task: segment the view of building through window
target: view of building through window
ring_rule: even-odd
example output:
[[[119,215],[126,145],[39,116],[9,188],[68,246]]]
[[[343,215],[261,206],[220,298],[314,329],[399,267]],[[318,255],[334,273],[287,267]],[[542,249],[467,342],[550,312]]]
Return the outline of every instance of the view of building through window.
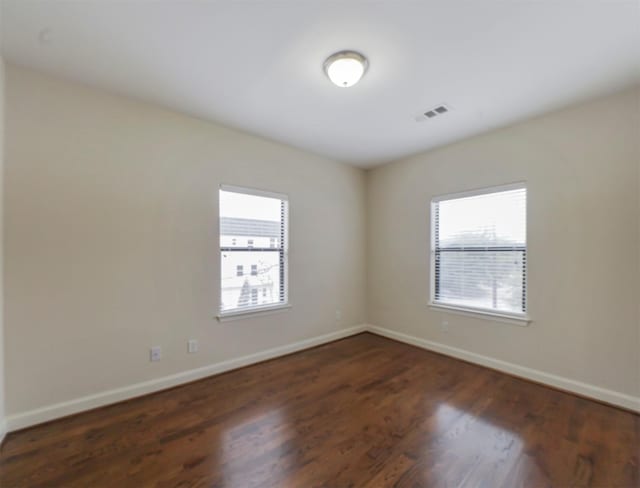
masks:
[[[222,313],[253,307],[262,307],[286,303],[287,216],[288,202],[282,197],[265,196],[259,192],[254,193],[249,190],[223,188],[220,192],[220,238],[221,260],[221,298],[220,309]]]
[[[480,309],[513,314],[525,314],[526,307],[526,188],[521,187],[488,190],[484,193],[454,198],[443,197],[432,202],[432,227],[433,245],[432,249],[433,277],[432,303]]]

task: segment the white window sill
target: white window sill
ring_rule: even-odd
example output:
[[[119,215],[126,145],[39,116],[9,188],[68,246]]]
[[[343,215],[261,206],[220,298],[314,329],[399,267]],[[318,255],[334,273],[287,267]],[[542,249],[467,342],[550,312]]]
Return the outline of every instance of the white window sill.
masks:
[[[520,326],[528,326],[531,321],[532,321],[530,317],[524,314],[520,315],[495,312],[487,310],[477,309],[451,305],[447,305],[431,302],[428,307],[456,314],[489,320],[513,324]]]
[[[249,308],[241,310],[237,310],[221,313],[216,316],[217,320],[221,322],[237,320],[278,313],[285,311],[291,308],[291,304],[279,304],[270,306]]]

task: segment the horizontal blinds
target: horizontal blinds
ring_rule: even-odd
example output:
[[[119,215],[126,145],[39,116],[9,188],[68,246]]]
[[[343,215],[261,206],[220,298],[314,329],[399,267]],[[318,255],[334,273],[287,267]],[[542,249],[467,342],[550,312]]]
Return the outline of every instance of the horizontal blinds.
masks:
[[[287,286],[286,279],[288,202],[285,196],[249,190],[245,193],[237,187],[224,187],[220,192],[220,241],[221,263],[221,293],[220,308],[223,313],[245,309],[258,308],[287,303]]]
[[[441,199],[433,203],[433,213],[435,285],[434,300],[438,303],[510,313],[526,313],[526,188],[515,188],[507,190],[448,199]]]

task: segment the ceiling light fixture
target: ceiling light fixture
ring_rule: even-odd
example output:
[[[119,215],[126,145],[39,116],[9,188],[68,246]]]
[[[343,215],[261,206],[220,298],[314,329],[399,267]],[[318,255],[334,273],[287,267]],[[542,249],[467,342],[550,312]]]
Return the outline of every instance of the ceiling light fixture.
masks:
[[[329,79],[336,85],[340,87],[350,87],[356,84],[362,78],[368,67],[368,60],[360,53],[353,51],[340,51],[328,57],[324,63],[324,70]]]

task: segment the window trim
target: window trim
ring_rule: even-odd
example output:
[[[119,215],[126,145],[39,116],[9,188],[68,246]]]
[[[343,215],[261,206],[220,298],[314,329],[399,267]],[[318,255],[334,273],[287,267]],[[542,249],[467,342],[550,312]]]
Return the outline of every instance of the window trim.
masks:
[[[292,306],[289,302],[285,304],[263,305],[252,307],[247,307],[242,310],[236,310],[223,313],[219,313],[216,315],[216,319],[221,322],[237,320],[247,318],[251,318],[254,316],[261,316],[286,311],[292,308]]]
[[[492,310],[478,308],[474,308],[437,303],[431,301],[427,304],[430,308],[444,312],[460,315],[507,323],[522,326],[527,326],[532,320],[530,316],[526,314],[513,314],[496,312]]]
[[[523,313],[499,311],[478,307],[470,307],[435,301],[436,284],[435,279],[435,261],[436,257],[435,246],[435,203],[443,201],[520,189],[528,189],[525,181],[512,183],[488,187],[478,188],[466,191],[438,195],[432,198],[430,204],[430,223],[429,227],[430,237],[429,286],[430,286],[428,303],[429,307],[447,312],[515,324],[525,326],[529,324],[532,320],[528,313],[528,302],[529,276],[527,272],[526,276],[527,281],[524,291],[524,300],[527,305],[527,309]],[[527,258],[527,271],[530,260],[528,250],[528,231],[526,248]],[[524,215],[528,215],[528,200]],[[528,227],[528,217],[526,223]]]
[[[219,191],[225,191],[239,193],[250,195],[277,199],[286,202],[286,210],[283,215],[284,225],[281,247],[283,258],[283,264],[281,272],[281,287],[284,282],[284,301],[266,305],[249,306],[242,309],[235,309],[223,312],[221,310],[221,288],[219,289],[218,296],[217,314],[215,316],[218,321],[236,320],[252,316],[259,316],[289,310],[292,306],[289,300],[289,262],[290,240],[289,224],[290,220],[290,211],[289,198],[287,194],[254,188],[234,185],[220,184],[216,198],[218,205],[217,209],[218,249],[218,258],[219,260],[223,249],[220,244],[220,211],[219,204],[220,200]],[[221,269],[219,269],[218,284],[220,287],[221,279]],[[278,250],[273,248],[268,248],[265,250],[274,251]]]
[[[278,199],[288,201],[289,199],[287,194],[281,193],[248,187],[243,187],[234,185],[220,184],[219,190],[231,192],[241,193],[251,195]]]

